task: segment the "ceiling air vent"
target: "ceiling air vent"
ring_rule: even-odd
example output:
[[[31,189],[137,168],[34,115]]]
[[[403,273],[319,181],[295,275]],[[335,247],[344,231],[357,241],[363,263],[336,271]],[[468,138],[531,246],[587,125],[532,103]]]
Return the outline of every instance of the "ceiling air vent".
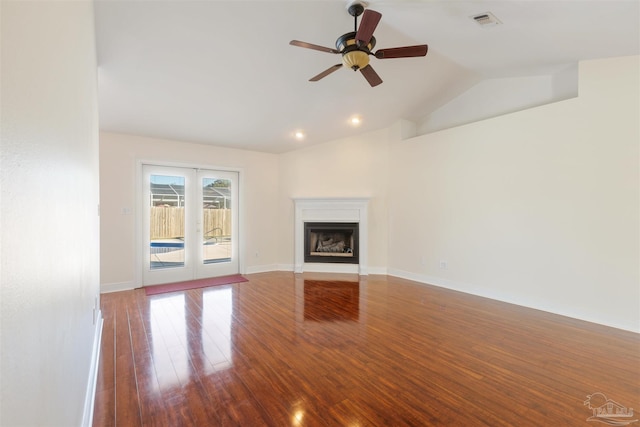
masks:
[[[487,28],[502,24],[501,21],[494,16],[491,12],[487,12],[470,17],[483,28]]]

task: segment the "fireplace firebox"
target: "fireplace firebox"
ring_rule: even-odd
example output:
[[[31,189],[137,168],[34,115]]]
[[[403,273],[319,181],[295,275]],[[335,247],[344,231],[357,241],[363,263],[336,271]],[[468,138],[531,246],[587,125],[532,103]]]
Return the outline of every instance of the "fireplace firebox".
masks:
[[[304,222],[304,261],[308,263],[338,263],[359,264],[359,223],[354,223]]]

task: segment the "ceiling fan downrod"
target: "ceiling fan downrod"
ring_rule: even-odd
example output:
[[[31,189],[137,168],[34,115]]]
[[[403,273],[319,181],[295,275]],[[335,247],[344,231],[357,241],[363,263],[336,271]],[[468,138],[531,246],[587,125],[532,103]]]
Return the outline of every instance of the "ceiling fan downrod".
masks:
[[[358,28],[357,23],[357,19],[364,11],[364,6],[360,3],[355,3],[350,6],[349,5],[348,12],[349,14],[354,17],[354,32],[357,32]]]

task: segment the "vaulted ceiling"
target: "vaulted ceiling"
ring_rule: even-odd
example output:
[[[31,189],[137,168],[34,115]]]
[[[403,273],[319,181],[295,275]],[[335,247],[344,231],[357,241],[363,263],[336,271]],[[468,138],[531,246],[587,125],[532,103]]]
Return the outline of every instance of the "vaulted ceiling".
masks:
[[[307,80],[340,61],[341,56],[288,45],[294,39],[333,48],[337,37],[354,29],[354,20],[347,12],[348,2],[339,0],[307,1],[236,0],[228,1],[139,1],[97,0],[95,4],[99,79],[99,109],[101,130],[278,153],[388,126],[401,118],[422,124],[434,112],[484,79],[552,75],[582,60],[640,54],[640,2],[636,0],[485,1],[427,0],[370,0],[367,7],[383,14],[375,33],[378,49],[417,44],[429,44],[427,57],[380,60],[371,56],[371,63],[385,83],[371,88],[363,76],[344,67],[316,83]],[[501,24],[483,28],[471,17],[491,11]],[[364,120],[358,129],[349,125],[348,119],[357,114]],[[297,141],[292,134],[299,129],[306,133],[304,141]]]

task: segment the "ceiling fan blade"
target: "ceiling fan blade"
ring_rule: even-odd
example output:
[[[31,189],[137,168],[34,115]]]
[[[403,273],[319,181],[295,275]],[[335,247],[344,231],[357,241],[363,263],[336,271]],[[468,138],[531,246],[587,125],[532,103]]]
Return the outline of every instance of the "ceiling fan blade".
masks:
[[[310,81],[317,81],[323,78],[337,70],[342,67],[343,64],[337,64],[333,66],[324,71],[317,75],[308,80]]]
[[[428,45],[417,45],[415,46],[410,46],[394,48],[385,49],[381,49],[375,52],[376,58],[381,59],[403,58],[408,57],[415,57],[426,56],[428,49]]]
[[[360,41],[364,44],[368,44],[371,39],[376,28],[380,20],[382,15],[378,12],[371,10],[365,10],[359,27],[355,37],[356,41]]]
[[[375,87],[383,82],[382,80],[376,72],[371,66],[371,65],[364,66],[366,67],[360,69],[361,72],[365,78],[369,83],[371,87]]]
[[[317,45],[309,43],[296,40],[292,40],[289,44],[294,46],[306,48],[320,51],[324,52],[337,54],[341,52],[335,49]]]

